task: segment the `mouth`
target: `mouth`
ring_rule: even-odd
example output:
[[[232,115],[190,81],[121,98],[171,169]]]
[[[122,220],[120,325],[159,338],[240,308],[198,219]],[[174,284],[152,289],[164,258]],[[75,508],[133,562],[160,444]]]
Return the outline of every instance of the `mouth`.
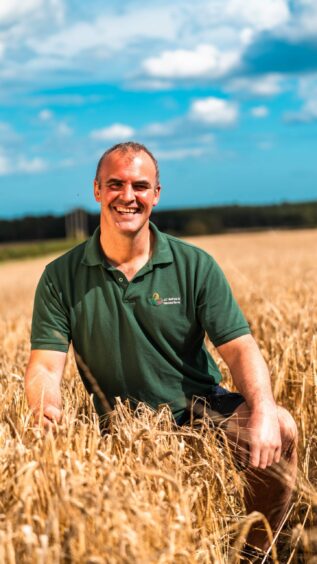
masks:
[[[131,207],[117,206],[113,206],[113,208],[118,214],[123,215],[134,215],[140,211],[141,210],[137,207]]]

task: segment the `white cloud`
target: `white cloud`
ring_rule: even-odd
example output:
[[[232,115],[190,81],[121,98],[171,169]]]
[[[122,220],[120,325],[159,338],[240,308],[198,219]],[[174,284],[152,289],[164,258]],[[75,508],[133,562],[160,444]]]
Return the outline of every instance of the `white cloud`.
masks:
[[[70,136],[73,132],[72,128],[68,126],[68,124],[64,122],[59,122],[56,127],[57,134],[63,137],[65,137]]]
[[[96,130],[94,130],[90,133],[90,137],[95,140],[125,140],[132,137],[135,133],[134,129],[127,125],[117,123],[108,127]]]
[[[55,15],[56,20],[60,25],[64,23],[65,17],[65,6],[63,0],[50,0],[49,3],[50,3],[52,8]]]
[[[246,46],[250,45],[250,44],[254,38],[255,34],[254,30],[250,27],[246,27],[242,29],[240,33],[240,39],[243,45]]]
[[[238,107],[233,103],[219,98],[211,97],[193,101],[189,114],[190,119],[203,123],[217,127],[229,126],[234,124],[238,118]]]
[[[9,160],[6,156],[6,155],[1,152],[0,153],[0,175],[5,175],[10,174],[11,168]]]
[[[12,128],[10,124],[4,122],[0,122],[0,140],[7,148],[8,144],[17,146],[15,145],[20,142],[21,142],[21,136]]]
[[[35,157],[31,159],[28,159],[24,157],[20,157],[17,161],[17,165],[16,169],[21,172],[32,173],[36,173],[41,172],[47,169],[47,165],[45,161],[41,158],[39,157]]]
[[[174,39],[179,25],[177,21],[173,16],[173,10],[165,7],[142,7],[124,10],[117,13],[100,14],[94,21],[80,21],[66,27],[60,31],[47,37],[44,41],[38,38],[30,38],[27,45],[40,55],[64,57],[73,57],[89,50],[93,50],[101,58],[109,57],[109,51],[120,50],[134,42],[147,39],[153,40],[158,39],[170,40]]]
[[[300,122],[307,123],[317,120],[317,74],[313,74],[301,79],[299,82],[298,93],[299,97],[303,100],[302,106],[299,111],[291,112],[287,112],[283,115],[285,120],[291,122]]]
[[[52,120],[53,116],[53,112],[47,109],[44,109],[39,112],[38,116],[41,121],[46,122]]]
[[[173,121],[169,121],[171,122],[159,123],[151,123],[144,127],[140,132],[140,134],[145,136],[148,137],[165,137],[171,135],[174,131],[176,123]]]
[[[269,112],[268,108],[265,106],[258,106],[251,108],[250,112],[253,117],[258,118],[264,118],[268,116]]]
[[[162,91],[171,89],[173,85],[172,81],[154,79],[150,78],[146,78],[140,80],[140,79],[129,81],[125,86],[126,90],[133,91]]]
[[[315,0],[296,0],[294,14],[292,19],[288,23],[288,24],[282,31],[283,36],[296,41],[304,39],[304,40],[308,37],[315,39],[317,26],[317,4]]]
[[[39,112],[38,117],[41,122],[49,124],[55,132],[58,135],[63,137],[70,136],[73,132],[72,128],[65,122],[56,120],[54,114],[50,109],[44,109]]]
[[[239,64],[240,60],[239,52],[235,51],[221,52],[213,45],[199,45],[193,50],[180,49],[172,51],[164,51],[157,57],[152,57],[145,60],[142,65],[143,69],[152,77],[167,78],[195,78],[205,76],[210,78],[223,76]]]
[[[252,0],[251,2],[247,2],[244,0],[229,0],[224,8],[225,15],[230,18],[236,23],[243,22],[250,25],[257,30],[269,30],[286,23],[290,18],[290,12],[288,6],[287,0]]]
[[[161,160],[181,160],[192,157],[197,158],[202,156],[206,154],[212,153],[210,147],[206,148],[207,147],[195,147],[193,148],[182,148],[158,150],[154,153],[156,157]]]
[[[19,18],[24,17],[37,10],[43,5],[43,0],[23,0],[23,3],[19,0],[12,0],[8,1],[2,1],[0,4],[0,19],[1,23],[5,23],[13,21],[17,21]]]
[[[282,79],[281,75],[273,73],[275,74],[268,74],[257,77],[243,77],[231,80],[226,88],[230,91],[240,91],[252,95],[265,96],[263,97],[276,95],[282,91]]]
[[[21,172],[29,174],[42,172],[48,168],[47,164],[41,157],[27,158],[25,156],[11,157],[7,156],[4,151],[0,151],[0,175],[6,175],[15,174]]]
[[[265,30],[273,31],[275,37],[295,33],[315,33],[317,22],[317,3],[313,0],[297,0],[292,14],[289,8],[290,0],[253,0],[249,3],[244,0],[200,0],[198,4],[187,0],[174,0],[173,4],[165,0],[147,5],[137,0],[123,2],[120,6],[113,2],[78,3],[78,9],[73,10],[73,2],[62,0],[1,0],[0,5],[0,21],[9,23],[10,29],[0,30],[0,58],[3,51],[0,74],[3,80],[15,80],[29,84],[62,84],[75,82],[80,78],[84,81],[90,78],[95,80],[114,79],[133,89],[161,90],[171,87],[171,79],[218,78],[225,76],[240,65],[245,49]],[[114,52],[119,55],[113,65]]]

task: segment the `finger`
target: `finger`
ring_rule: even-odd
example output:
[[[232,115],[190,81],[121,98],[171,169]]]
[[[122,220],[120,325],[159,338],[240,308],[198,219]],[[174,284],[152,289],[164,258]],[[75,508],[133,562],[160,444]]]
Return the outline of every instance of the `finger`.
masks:
[[[275,451],[274,457],[274,461],[275,463],[279,463],[281,459],[281,447],[277,447]]]
[[[274,448],[268,450],[267,459],[266,467],[268,467],[272,466],[274,460],[275,450]]]
[[[259,467],[260,461],[260,454],[261,456],[260,450],[257,445],[251,444],[249,448],[250,449],[249,464],[251,466],[256,468]]]
[[[59,409],[54,406],[50,405],[48,406],[47,406],[45,410],[44,417],[48,419],[49,420],[59,422],[62,414],[60,409]]]
[[[264,469],[268,466],[268,450],[267,448],[263,448],[261,451],[259,464],[259,468]]]

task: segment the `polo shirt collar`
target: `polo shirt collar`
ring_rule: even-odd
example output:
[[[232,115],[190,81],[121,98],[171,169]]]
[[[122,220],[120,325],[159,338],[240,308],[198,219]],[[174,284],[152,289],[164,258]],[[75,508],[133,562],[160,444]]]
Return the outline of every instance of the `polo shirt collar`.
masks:
[[[151,264],[165,264],[173,262],[173,256],[167,236],[163,233],[150,221],[150,227],[155,237],[155,241],[153,253],[151,259]]]
[[[88,266],[92,266],[103,265],[105,264],[105,258],[100,245],[100,226],[98,226],[91,237],[87,241],[85,247],[82,263]]]
[[[155,242],[153,254],[149,262],[153,265],[158,264],[165,264],[173,262],[173,257],[167,236],[163,233],[150,221],[150,227],[155,237]],[[88,266],[94,266],[101,265],[107,267],[109,267],[100,245],[100,226],[98,226],[91,237],[87,242],[85,248],[82,263]]]

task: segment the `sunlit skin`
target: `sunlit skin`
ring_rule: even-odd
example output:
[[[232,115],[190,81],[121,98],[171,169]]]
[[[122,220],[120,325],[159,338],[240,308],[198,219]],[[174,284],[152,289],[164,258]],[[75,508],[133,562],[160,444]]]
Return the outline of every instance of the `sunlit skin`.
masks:
[[[149,226],[149,220],[153,207],[157,205],[159,201],[161,188],[157,181],[155,165],[149,155],[142,151],[136,152],[130,151],[124,154],[119,151],[114,151],[103,160],[98,179],[94,181],[94,197],[101,207],[100,219],[101,233],[101,246],[108,260],[115,266],[124,273],[126,277],[130,280],[150,258],[154,243]]]

